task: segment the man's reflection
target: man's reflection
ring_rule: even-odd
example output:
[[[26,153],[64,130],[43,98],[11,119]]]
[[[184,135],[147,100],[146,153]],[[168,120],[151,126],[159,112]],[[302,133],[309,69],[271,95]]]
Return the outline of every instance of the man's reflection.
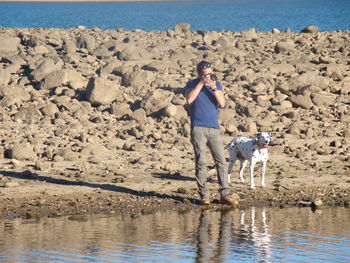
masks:
[[[207,210],[203,210],[200,215],[199,222],[197,242],[197,249],[196,262],[226,262],[232,260],[249,260],[263,262],[268,262],[271,257],[271,237],[268,231],[266,213],[265,209],[258,210],[251,208],[248,212],[231,209],[218,212]]]

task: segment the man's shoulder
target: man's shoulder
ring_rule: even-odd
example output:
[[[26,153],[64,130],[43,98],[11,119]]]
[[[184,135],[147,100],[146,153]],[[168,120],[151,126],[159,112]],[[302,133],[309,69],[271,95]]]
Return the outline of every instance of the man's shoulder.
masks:
[[[197,85],[198,81],[198,77],[197,79],[192,79],[187,82],[186,87],[187,88],[192,88]]]

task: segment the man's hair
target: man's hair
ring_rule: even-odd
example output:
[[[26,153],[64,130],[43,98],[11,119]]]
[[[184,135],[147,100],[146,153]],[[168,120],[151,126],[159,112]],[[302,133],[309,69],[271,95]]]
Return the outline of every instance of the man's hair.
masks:
[[[204,69],[210,68],[212,67],[211,63],[208,62],[203,60],[202,62],[201,60],[201,62],[197,64],[197,73],[200,74],[201,74]]]

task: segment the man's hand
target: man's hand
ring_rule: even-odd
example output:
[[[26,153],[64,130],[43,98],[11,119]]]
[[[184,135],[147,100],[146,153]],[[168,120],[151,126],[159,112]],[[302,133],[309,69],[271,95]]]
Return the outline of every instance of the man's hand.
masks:
[[[216,82],[216,81],[211,79],[210,76],[210,74],[206,75],[203,79],[204,81],[204,85],[211,86],[209,87],[213,90],[217,89]]]

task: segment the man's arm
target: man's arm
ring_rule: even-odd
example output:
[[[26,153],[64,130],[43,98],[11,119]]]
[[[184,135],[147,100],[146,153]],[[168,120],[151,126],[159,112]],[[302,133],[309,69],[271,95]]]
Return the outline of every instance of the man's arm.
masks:
[[[214,95],[220,108],[224,108],[226,103],[225,100],[224,94],[222,89],[222,87],[220,91],[218,88],[217,83],[216,81],[209,80],[207,81],[207,85],[209,85],[214,92]]]
[[[214,94],[220,108],[224,108],[226,103],[225,100],[225,98],[222,90],[218,90],[217,88],[214,92]]]
[[[196,99],[199,94],[205,83],[203,79],[199,81],[197,85],[193,89],[189,90],[186,94],[186,100],[188,104],[192,104],[195,99]]]

